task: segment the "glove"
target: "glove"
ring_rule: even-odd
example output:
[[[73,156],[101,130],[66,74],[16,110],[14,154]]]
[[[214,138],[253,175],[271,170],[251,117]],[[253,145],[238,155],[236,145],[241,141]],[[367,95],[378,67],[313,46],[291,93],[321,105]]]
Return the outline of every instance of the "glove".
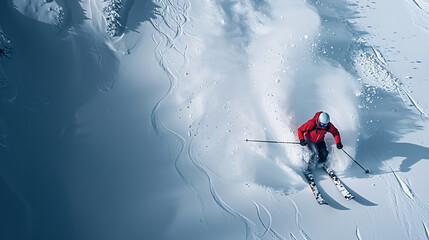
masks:
[[[302,146],[306,146],[307,144],[306,140],[302,139],[300,141],[300,145]]]
[[[340,149],[344,148],[343,147],[342,143],[340,142],[337,143],[337,148]]]

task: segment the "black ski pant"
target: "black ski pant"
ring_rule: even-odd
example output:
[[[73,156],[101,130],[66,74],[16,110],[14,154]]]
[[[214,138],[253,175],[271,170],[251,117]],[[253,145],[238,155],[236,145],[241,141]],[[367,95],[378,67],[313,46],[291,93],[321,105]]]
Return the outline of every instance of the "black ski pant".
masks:
[[[311,158],[317,163],[322,163],[326,162],[329,152],[327,151],[327,147],[325,141],[322,141],[317,143],[309,142],[309,146],[310,150],[316,155]]]
[[[327,150],[326,144],[325,141],[320,141],[322,142],[316,143],[316,147],[318,155],[318,161],[319,163],[323,163],[326,162],[327,158],[327,157],[329,153]]]

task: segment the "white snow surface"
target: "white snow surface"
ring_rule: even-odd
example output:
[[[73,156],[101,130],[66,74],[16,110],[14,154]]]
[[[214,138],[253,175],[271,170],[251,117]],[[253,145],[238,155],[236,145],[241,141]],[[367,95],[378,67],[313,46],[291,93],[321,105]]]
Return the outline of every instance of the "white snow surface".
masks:
[[[425,0],[358,1],[338,0],[124,0],[119,19],[124,31],[118,37],[110,37],[106,32],[107,20],[101,8],[107,3],[100,0],[66,1],[46,1],[0,0],[0,28],[14,56],[0,60],[1,87],[0,94],[0,239],[119,239],[217,239],[342,239],[429,239],[429,192],[426,179],[429,168],[429,67],[429,2]],[[296,144],[247,143],[245,139],[298,141],[297,128],[321,110],[328,112],[341,134],[344,150],[371,172],[367,174],[336,146],[332,136],[326,136],[329,153],[328,163],[355,198],[347,202],[325,172],[320,169],[313,170],[316,184],[329,205],[318,205],[302,173],[311,154],[307,148]]]
[[[63,10],[61,6],[57,4],[55,0],[13,0],[14,5],[19,12],[27,17],[40,22],[48,24],[55,25],[61,24],[63,19]]]

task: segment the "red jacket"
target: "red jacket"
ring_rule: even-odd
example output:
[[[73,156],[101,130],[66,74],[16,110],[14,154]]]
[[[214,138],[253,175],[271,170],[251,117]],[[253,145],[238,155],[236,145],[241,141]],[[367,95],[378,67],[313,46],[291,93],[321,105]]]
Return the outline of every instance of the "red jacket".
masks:
[[[336,143],[341,142],[341,140],[339,132],[335,126],[331,123],[330,122],[326,128],[323,128],[317,125],[319,116],[322,112],[317,112],[314,117],[305,123],[299,128],[298,129],[298,134],[299,140],[305,139],[304,138],[304,134],[306,138],[306,139],[311,141],[315,143],[318,143],[324,141],[325,133],[329,132],[334,136]]]

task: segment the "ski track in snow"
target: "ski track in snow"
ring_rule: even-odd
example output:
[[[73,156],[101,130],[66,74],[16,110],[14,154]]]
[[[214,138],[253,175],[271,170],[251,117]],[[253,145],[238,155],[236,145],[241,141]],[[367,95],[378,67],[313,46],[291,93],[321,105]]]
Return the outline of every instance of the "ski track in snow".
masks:
[[[413,3],[421,10],[426,14],[429,14],[429,3],[425,3],[419,0],[412,0]],[[418,1],[420,2],[417,2]]]
[[[158,1],[155,3],[161,7],[158,14],[160,18],[152,19],[151,23],[158,34],[151,37],[156,44],[155,51],[155,56],[160,66],[167,75],[170,82],[168,90],[161,98],[152,110],[151,117],[152,127],[157,134],[160,134],[162,130],[170,133],[176,138],[180,140],[181,148],[175,161],[175,166],[176,170],[184,182],[188,185],[198,194],[195,188],[182,172],[179,167],[179,160],[186,145],[186,141],[183,137],[166,126],[162,120],[158,117],[157,113],[164,101],[172,94],[172,90],[177,86],[180,79],[180,74],[178,69],[176,69],[166,56],[171,50],[182,56],[184,60],[184,67],[190,62],[186,54],[187,46],[181,52],[175,44],[175,41],[182,35],[190,36],[183,29],[189,18],[188,12],[190,8],[190,1],[186,1],[182,7],[178,1]],[[262,207],[269,217],[269,224],[265,225],[260,214],[260,204],[253,202],[257,208],[257,212],[259,220],[265,229],[260,238],[254,222],[234,209],[223,200],[217,192],[213,179],[209,170],[192,154],[192,138],[188,144],[188,156],[192,164],[205,175],[209,183],[210,194],[217,205],[226,212],[232,216],[239,219],[244,223],[246,230],[246,239],[260,239],[269,231],[278,239],[285,239],[281,235],[271,228],[272,218],[268,210],[263,206]],[[202,202],[201,198],[198,199]]]
[[[252,200],[256,208],[258,219],[265,230],[261,233],[258,232],[256,225],[253,221],[235,209],[223,200],[217,191],[213,179],[214,175],[194,154],[192,148],[192,139],[187,143],[184,137],[166,126],[162,120],[158,116],[158,112],[165,100],[173,94],[173,90],[179,83],[181,79],[179,71],[166,55],[172,52],[183,57],[183,68],[189,64],[189,60],[186,53],[187,47],[186,45],[182,51],[174,44],[178,38],[182,36],[186,36],[195,39],[199,39],[185,32],[184,27],[190,17],[188,13],[191,5],[189,0],[181,6],[179,1],[157,1],[156,4],[160,6],[158,14],[159,18],[151,20],[151,24],[156,31],[157,34],[152,35],[152,40],[156,43],[155,52],[155,56],[161,68],[167,75],[170,82],[168,89],[152,110],[151,119],[153,129],[158,134],[165,132],[172,134],[180,142],[181,148],[175,161],[176,170],[183,181],[193,189],[202,205],[202,201],[196,189],[179,168],[179,163],[183,150],[187,147],[188,157],[193,165],[201,172],[205,175],[208,181],[210,193],[215,203],[222,209],[230,215],[240,220],[244,225],[246,229],[246,239],[262,239],[268,232],[273,238],[281,240],[287,239],[272,228],[272,217],[268,209],[260,203]],[[261,207],[269,218],[268,224],[263,221],[261,214]],[[310,239],[301,229],[301,234],[306,240]],[[191,126],[198,121],[197,119]]]
[[[183,27],[187,22],[190,5],[190,1],[185,1],[184,6],[179,7],[180,4],[176,2],[176,6],[170,1],[161,1],[156,2],[161,7],[157,15],[162,18],[160,22],[157,18],[150,20],[151,24],[159,35],[157,36],[153,33],[152,38],[156,45],[154,52],[156,58],[160,66],[167,75],[170,82],[169,87],[167,91],[156,104],[151,113],[151,122],[155,133],[160,134],[162,130],[174,136],[179,144],[180,149],[174,161],[174,166],[179,176],[193,191],[196,195],[198,201],[203,212],[205,212],[203,200],[192,182],[190,182],[180,168],[180,160],[187,144],[185,138],[165,125],[163,121],[159,119],[157,113],[162,104],[171,94],[173,88],[179,83],[179,75],[178,71],[168,60],[165,56],[168,52],[172,50],[184,57],[184,68],[189,62],[189,61],[186,55],[187,46],[186,45],[182,53],[175,45],[175,41],[184,33]],[[174,23],[170,23],[166,15],[172,14]],[[190,145],[187,150],[190,151]],[[203,216],[203,220],[205,223],[205,219]]]
[[[264,233],[259,237],[262,238],[263,238],[270,229],[272,224],[272,217],[268,210],[262,205],[262,206],[264,210],[267,214],[269,217],[269,222],[266,226],[262,218],[259,205],[256,201],[253,202],[256,208],[257,212],[258,218],[265,229]]]
[[[373,47],[371,47],[371,49],[374,53],[378,60],[382,62],[382,64],[386,65],[387,64],[385,59],[381,53],[380,52],[380,51]]]
[[[356,236],[357,240],[362,240],[362,239],[359,228],[356,224]]]
[[[410,1],[409,3],[411,10],[413,13],[412,21],[414,25],[423,30],[426,32],[429,32],[429,3],[425,3],[424,1],[418,0],[413,0],[412,2]],[[415,6],[416,7],[418,8],[416,10]]]
[[[163,21],[158,21],[158,18],[154,19],[151,19],[151,23],[159,35],[159,36],[152,35],[152,40],[156,43],[155,52],[155,56],[160,66],[166,73],[170,82],[168,90],[160,99],[152,110],[151,117],[152,126],[155,132],[158,134],[160,133],[160,127],[173,135],[177,139],[179,140],[181,147],[178,156],[176,157],[175,164],[176,169],[181,178],[187,183],[189,182],[178,168],[178,161],[184,149],[186,142],[183,136],[166,127],[162,121],[158,119],[157,112],[163,101],[169,96],[170,96],[172,88],[178,84],[178,74],[176,68],[165,58],[165,54],[172,49],[178,52],[179,50],[174,46],[174,41],[181,36],[182,31],[181,30],[186,21],[181,22],[175,21],[178,25],[182,25],[175,30],[163,15],[164,14],[169,14],[172,10],[175,15],[187,15],[188,8],[175,8],[175,5],[170,6],[164,1],[156,2],[161,8],[159,15]],[[169,36],[173,33],[174,37]],[[188,18],[184,17],[182,18],[186,20]],[[179,53],[184,55],[186,53]]]
[[[156,44],[155,52],[155,56],[160,66],[166,73],[170,82],[169,88],[165,94],[161,98],[155,106],[152,111],[151,117],[152,125],[156,133],[159,133],[158,123],[163,123],[158,118],[157,111],[166,98],[171,95],[171,91],[178,84],[179,78],[178,79],[179,74],[177,69],[171,64],[165,56],[170,50],[173,50],[186,58],[185,64],[189,62],[186,57],[186,47],[183,53],[175,46],[175,40],[179,38],[183,33],[183,26],[187,23],[188,13],[190,6],[190,2],[187,0],[185,5],[181,7],[179,3],[175,2],[175,3],[168,1],[158,1],[155,3],[161,7],[158,14],[161,19],[157,18],[150,21],[152,25],[158,33],[159,36],[152,35],[153,40]],[[170,22],[169,15],[172,15],[173,22]],[[174,26],[175,23],[178,26]]]
[[[422,221],[423,226],[425,233],[426,239],[429,240],[429,233],[428,228],[424,221]]]
[[[302,237],[306,240],[311,240],[311,239],[303,229],[300,224],[300,220],[302,217],[302,215],[298,208],[298,207],[294,201],[290,198],[288,196],[288,198],[292,203],[295,209],[295,223],[299,230]]]
[[[258,238],[263,239],[265,235],[269,232],[270,232],[273,237],[280,240],[284,240],[285,238],[280,234],[278,232],[271,228],[272,222],[272,217],[268,209],[264,206],[254,201],[253,202],[257,210],[257,212],[258,218],[260,222],[265,229],[264,233]],[[260,209],[259,205],[262,206],[262,207],[269,218],[269,222],[268,225],[265,224],[260,213]],[[296,239],[293,235],[291,232],[291,236],[293,236],[295,240]]]
[[[401,189],[410,199],[414,199],[414,195],[411,188],[410,188],[408,184],[403,181],[393,170],[392,168],[391,171],[395,177],[399,184]]]
[[[382,177],[382,179],[385,183],[387,190],[388,197],[390,202],[391,209],[396,217],[398,221],[402,226],[404,231],[410,239],[415,239],[417,238],[422,239],[423,235],[427,235],[426,227],[423,229],[417,226],[421,226],[419,220],[420,218],[423,223],[429,221],[429,211],[425,203],[419,199],[418,195],[412,191],[412,188],[394,171],[393,171],[391,167],[387,165],[385,165],[386,170],[390,169],[391,175],[389,174]]]
[[[412,0],[413,2],[419,9],[424,10],[416,1],[417,0]]]
[[[197,159],[192,153],[191,146],[192,148],[192,140],[191,140],[188,151],[189,157],[194,164],[206,177],[209,183],[210,191],[212,197],[216,204],[225,211],[232,216],[240,219],[244,224],[246,228],[246,240],[258,239],[258,232],[255,223],[245,216],[237,211],[226,203],[219,195],[217,192],[211,175],[202,162]]]

